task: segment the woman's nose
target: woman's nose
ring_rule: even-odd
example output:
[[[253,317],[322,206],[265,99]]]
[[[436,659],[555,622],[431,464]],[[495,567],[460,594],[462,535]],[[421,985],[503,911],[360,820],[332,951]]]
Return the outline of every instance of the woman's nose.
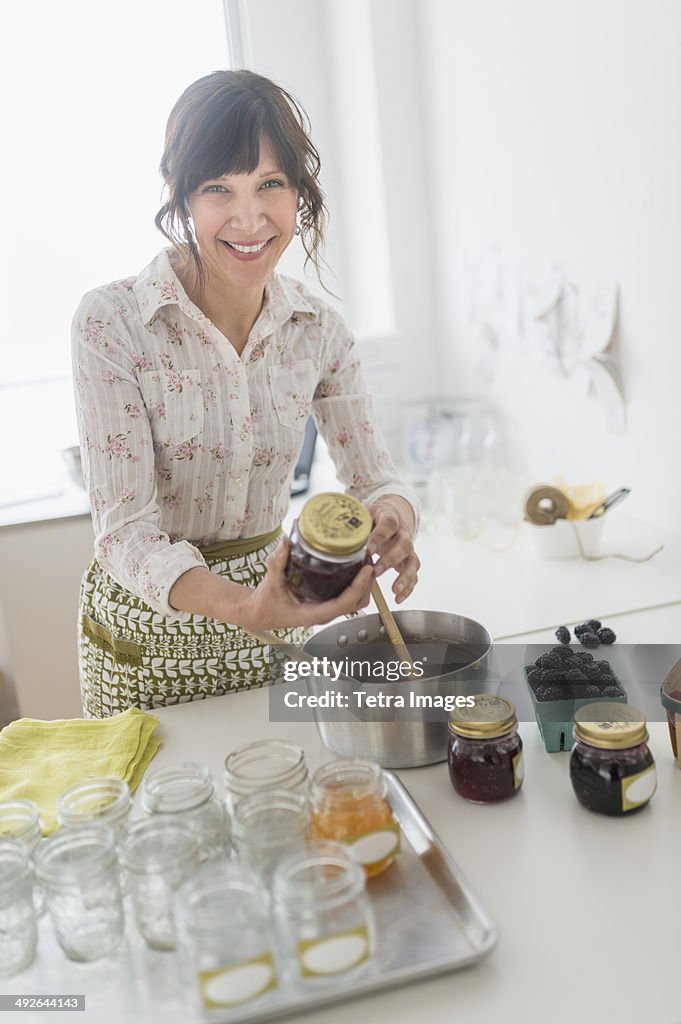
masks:
[[[254,233],[266,223],[266,217],[264,213],[260,199],[256,197],[244,197],[237,202],[232,208],[230,212],[230,222],[232,227],[246,233]]]

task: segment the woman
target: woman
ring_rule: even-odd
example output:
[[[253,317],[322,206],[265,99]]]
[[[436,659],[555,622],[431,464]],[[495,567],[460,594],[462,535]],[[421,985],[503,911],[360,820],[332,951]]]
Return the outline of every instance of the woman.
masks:
[[[170,115],[161,167],[168,193],[155,222],[171,243],[138,276],[97,288],[83,298],[73,322],[73,361],[81,450],[95,528],[95,558],[82,580],[79,622],[80,675],[85,716],[104,717],[134,705],[146,709],[268,683],[263,647],[246,630],[279,629],[281,637],[301,643],[308,628],[367,605],[372,579],[390,567],[398,570],[393,590],[402,602],[416,585],[419,562],[411,543],[417,519],[411,493],[400,486],[373,420],[351,337],[338,314],[297,282],[275,273],[280,256],[297,234],[317,270],[326,209],[318,181],[319,157],[307,134],[304,113],[290,96],[269,80],[248,71],[220,71],[198,80],[183,93]],[[328,445],[342,483],[372,510],[370,552],[379,555],[336,600],[315,604],[302,603],[289,592],[283,574],[289,546],[278,534],[288,506],[291,479],[310,411]]]

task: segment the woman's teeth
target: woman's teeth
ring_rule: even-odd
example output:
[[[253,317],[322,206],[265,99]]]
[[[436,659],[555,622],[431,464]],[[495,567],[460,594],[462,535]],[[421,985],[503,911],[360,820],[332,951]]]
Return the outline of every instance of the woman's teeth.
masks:
[[[267,244],[268,240],[267,241],[254,245],[249,246],[239,245],[235,243],[227,242],[225,243],[231,248],[242,253],[252,253],[261,251]]]

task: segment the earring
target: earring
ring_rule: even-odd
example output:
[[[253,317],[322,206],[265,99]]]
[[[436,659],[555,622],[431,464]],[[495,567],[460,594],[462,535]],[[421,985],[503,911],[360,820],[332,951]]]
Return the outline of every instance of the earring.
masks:
[[[299,222],[297,222],[296,225],[294,232],[295,236],[300,235],[301,231],[301,226]]]

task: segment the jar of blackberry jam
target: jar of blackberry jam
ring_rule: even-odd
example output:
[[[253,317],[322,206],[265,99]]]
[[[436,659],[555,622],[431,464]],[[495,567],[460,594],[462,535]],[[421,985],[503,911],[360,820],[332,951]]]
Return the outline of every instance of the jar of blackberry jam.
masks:
[[[611,816],[621,816],[635,813],[645,806],[656,790],[656,771],[654,758],[647,745],[648,735],[645,718],[642,712],[628,705],[612,702],[600,702],[581,706],[575,714],[574,736],[575,740],[570,762],[570,775],[573,788],[579,802],[589,810]]]
[[[448,765],[451,782],[457,793],[469,801],[484,804],[505,800],[517,794],[523,782],[524,769],[521,739],[517,731],[517,722],[514,704],[504,698],[481,694],[473,696],[473,706],[452,709],[449,719]]]
[[[371,514],[361,502],[349,495],[333,492],[325,492],[314,496],[307,501],[299,517],[293,524],[290,539],[290,551],[285,573],[290,589],[303,601],[324,601],[337,597],[353,580],[367,560],[367,544],[372,526]]]

